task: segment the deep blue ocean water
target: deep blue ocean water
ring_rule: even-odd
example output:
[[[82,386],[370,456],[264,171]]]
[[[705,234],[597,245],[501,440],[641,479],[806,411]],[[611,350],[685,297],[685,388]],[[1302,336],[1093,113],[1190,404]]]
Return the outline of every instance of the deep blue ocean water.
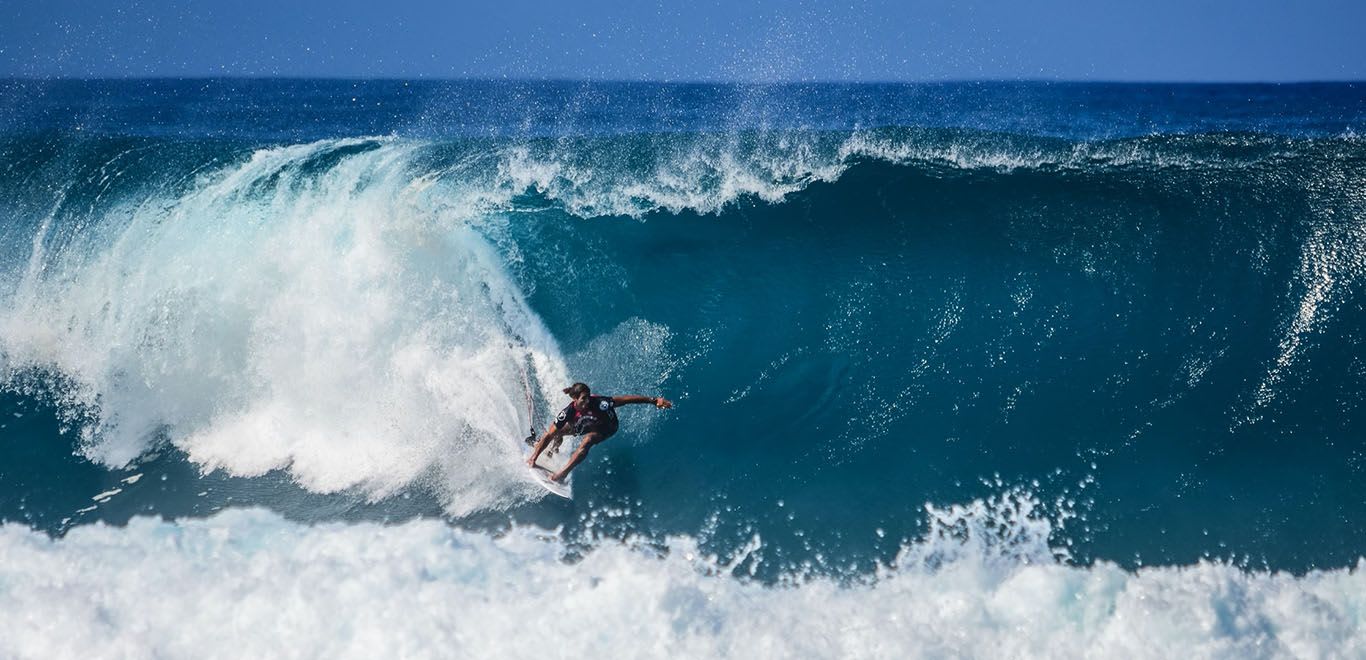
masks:
[[[426,546],[474,552],[473,566],[500,566],[542,552],[591,565],[607,552],[710,556],[701,574],[765,594],[797,581],[899,585],[889,566],[914,566],[932,581],[911,588],[869,587],[869,611],[944,607],[925,593],[987,598],[1037,564],[1090,577],[1042,583],[1087,604],[1096,594],[1075,585],[1124,576],[1101,613],[1123,612],[1125,589],[1159,599],[1186,588],[1223,618],[1206,627],[1208,655],[1305,655],[1361,648],[1360,611],[1349,597],[1316,599],[1347,632],[1294,637],[1250,593],[1308,593],[1313,579],[1355,594],[1366,534],[1366,86],[981,83],[744,86],[622,83],[263,80],[51,81],[0,80],[0,520],[16,544],[58,538],[33,561],[90,562],[89,533],[180,548],[156,562],[188,561],[219,527],[271,562],[350,529],[457,534]],[[621,431],[575,472],[573,501],[546,497],[520,473],[516,448],[531,425],[544,429],[575,379],[601,393],[666,395],[676,408],[624,407]],[[721,588],[680,584],[668,564],[653,579],[678,636],[716,641],[739,615],[721,605],[718,625],[674,591]],[[872,648],[795,643],[776,654],[887,655],[908,639],[920,653],[978,654],[982,649],[923,639],[884,627]],[[1078,623],[1078,648],[1022,646],[1021,654],[1154,652],[1160,647],[1096,641],[1090,617]],[[971,618],[944,639],[963,641],[979,628],[1019,634],[1001,618]],[[483,547],[544,529],[552,550]],[[934,583],[962,565],[998,571],[982,581]],[[0,580],[0,598],[34,599],[14,576]],[[741,646],[688,646],[658,648],[742,655]],[[138,601],[145,596],[100,583],[91,592]]]

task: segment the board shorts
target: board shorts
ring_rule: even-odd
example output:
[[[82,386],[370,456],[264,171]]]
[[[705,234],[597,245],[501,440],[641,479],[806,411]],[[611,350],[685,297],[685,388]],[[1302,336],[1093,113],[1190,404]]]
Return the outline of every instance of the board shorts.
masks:
[[[583,436],[592,433],[597,433],[601,436],[600,440],[605,440],[609,438],[617,432],[619,427],[618,423],[608,422],[588,426],[574,432],[575,435]]]

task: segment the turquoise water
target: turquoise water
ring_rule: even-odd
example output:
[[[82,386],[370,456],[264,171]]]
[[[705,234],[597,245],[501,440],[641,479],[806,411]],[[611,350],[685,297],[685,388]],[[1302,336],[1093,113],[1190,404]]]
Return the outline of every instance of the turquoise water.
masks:
[[[0,517],[9,528],[65,537],[97,521],[123,526],[136,516],[167,517],[170,532],[138,522],[127,534],[196,538],[205,517],[248,537],[383,522],[406,535],[435,518],[474,547],[526,526],[555,530],[553,555],[596,558],[622,540],[663,551],[680,538],[716,559],[705,571],[770,585],[808,579],[865,582],[909,555],[933,576],[974,538],[972,566],[1050,564],[1160,590],[1175,569],[1208,560],[1246,593],[1260,593],[1269,571],[1318,572],[1354,567],[1363,550],[1363,292],[1366,257],[1366,92],[1357,84],[1272,86],[973,84],[882,86],[738,86],[211,80],[0,84],[0,301]],[[676,409],[623,408],[621,431],[575,472],[573,502],[547,498],[519,472],[515,448],[530,426],[545,427],[576,379],[602,393],[666,395]],[[482,549],[479,561],[498,566],[523,550]],[[263,542],[250,550],[281,558],[299,548]],[[274,511],[222,519],[217,513],[246,506]],[[1224,635],[1236,651],[1251,639],[1239,628]],[[929,586],[987,596],[989,587]]]

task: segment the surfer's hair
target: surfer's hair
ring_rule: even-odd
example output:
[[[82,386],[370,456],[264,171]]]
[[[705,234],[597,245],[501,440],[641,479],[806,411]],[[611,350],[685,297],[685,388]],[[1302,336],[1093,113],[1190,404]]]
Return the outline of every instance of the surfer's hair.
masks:
[[[582,394],[587,394],[591,393],[589,386],[586,384],[581,382],[577,382],[567,388],[563,388],[563,392],[571,397],[576,398]]]

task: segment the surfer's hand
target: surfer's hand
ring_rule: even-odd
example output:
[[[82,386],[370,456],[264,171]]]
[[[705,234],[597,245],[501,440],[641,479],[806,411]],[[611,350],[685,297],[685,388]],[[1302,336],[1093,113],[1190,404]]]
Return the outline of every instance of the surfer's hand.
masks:
[[[531,468],[535,468],[535,457],[531,457],[526,460],[526,462],[527,466]]]
[[[654,399],[654,403],[658,409],[667,409],[672,407],[672,402],[662,397],[657,397]]]

